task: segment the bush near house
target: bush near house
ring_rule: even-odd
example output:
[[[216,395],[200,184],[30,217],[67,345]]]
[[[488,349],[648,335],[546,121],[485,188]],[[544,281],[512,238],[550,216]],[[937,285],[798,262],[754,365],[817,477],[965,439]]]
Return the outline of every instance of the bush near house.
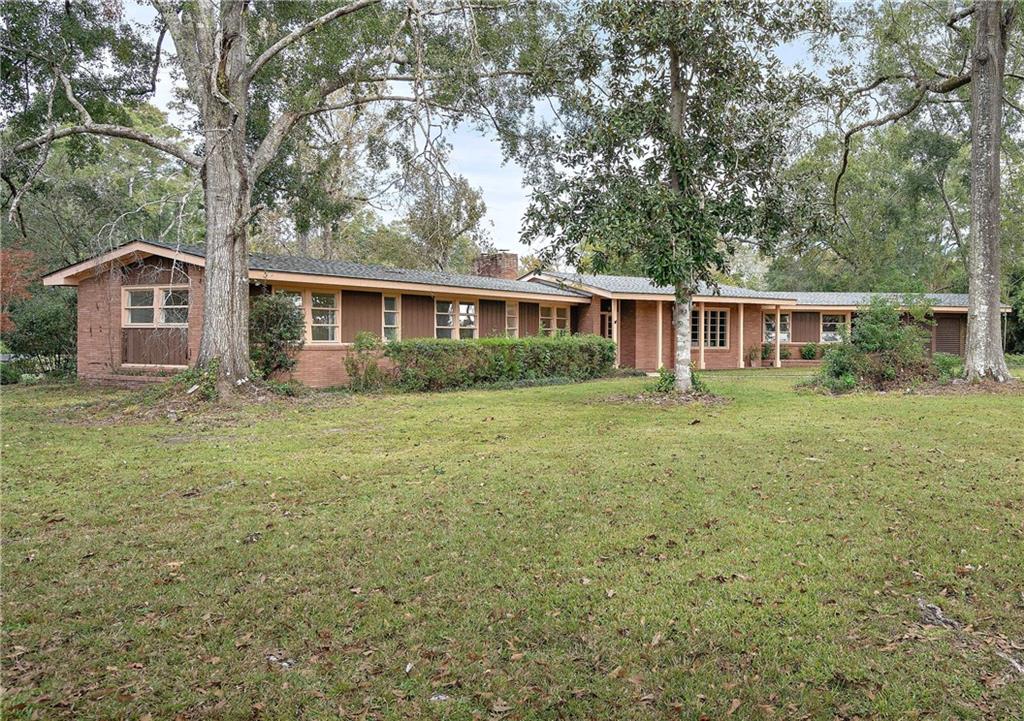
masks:
[[[296,364],[295,354],[300,350],[303,344],[303,334],[305,325],[303,311],[295,306],[294,301],[288,296],[279,293],[270,295],[259,296],[252,301],[249,319],[250,357],[255,372],[265,379],[277,372],[291,370]]]
[[[905,311],[897,302],[876,296],[866,305],[860,307],[854,320],[851,334],[825,351],[821,371],[815,382],[833,392],[844,392],[860,387],[881,389],[890,385],[952,377],[953,367],[942,358],[934,359],[928,357],[931,321],[931,307],[916,300],[904,300]]]
[[[76,364],[77,316],[77,300],[75,294],[51,289],[13,303],[9,315],[8,329],[3,333],[4,344],[10,353],[20,358],[19,373],[33,373],[37,372],[61,374],[74,372]],[[15,371],[9,370],[7,378]]]
[[[587,380],[608,374],[615,363],[615,346],[612,341],[593,335],[562,335],[553,337],[505,338],[489,338],[469,340],[448,340],[420,339],[387,343],[383,354],[394,363],[394,382],[401,389],[411,391],[431,391],[470,387],[477,385],[530,382],[558,378],[573,380]]]
[[[766,343],[768,342],[762,344],[761,349],[761,357],[762,361],[769,360],[774,358],[774,343]],[[791,358],[791,352],[787,346],[783,345],[780,349],[780,359],[785,360]]]
[[[800,350],[800,355],[803,360],[813,360],[817,358],[818,352],[818,344],[811,342],[802,346]]]

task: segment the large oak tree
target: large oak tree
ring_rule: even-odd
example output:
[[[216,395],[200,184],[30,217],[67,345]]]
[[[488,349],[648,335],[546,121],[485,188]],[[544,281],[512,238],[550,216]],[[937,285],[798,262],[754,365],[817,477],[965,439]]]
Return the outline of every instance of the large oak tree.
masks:
[[[513,88],[526,77],[541,8],[538,4],[460,2],[456,0],[265,2],[242,0],[151,0],[159,20],[148,30],[126,20],[115,2],[7,3],[3,6],[2,108],[5,115],[3,175],[13,191],[11,213],[54,142],[68,140],[84,152],[92,135],[141,142],[198,171],[203,183],[206,255],[205,306],[198,364],[218,367],[223,386],[248,377],[247,231],[255,212],[254,189],[290,156],[309,120],[321,114],[384,106],[392,126],[391,144],[377,138],[382,147],[402,148],[400,159],[418,159],[430,150],[445,126],[468,119],[497,126],[514,121],[527,95]],[[183,84],[182,100],[194,119],[195,143],[189,144],[158,137],[132,124],[129,109],[155,93],[160,63],[171,63]]]

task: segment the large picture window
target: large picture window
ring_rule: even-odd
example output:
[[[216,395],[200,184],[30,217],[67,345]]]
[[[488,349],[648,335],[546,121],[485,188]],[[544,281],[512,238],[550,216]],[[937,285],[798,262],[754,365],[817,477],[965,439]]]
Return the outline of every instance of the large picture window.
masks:
[[[729,311],[725,309],[705,309],[704,338],[704,344],[706,348],[716,348],[723,349],[728,348],[728,327]],[[694,310],[691,314],[691,347],[698,347],[699,331],[699,310]]]
[[[764,342],[775,343],[775,314],[767,311],[764,315]],[[780,331],[779,338],[781,343],[789,343],[791,338],[790,327],[790,314],[780,314]]]
[[[847,316],[844,314],[821,314],[821,343],[833,343],[838,342],[842,339],[842,334],[847,328]]]
[[[123,294],[123,325],[127,327],[182,327],[188,325],[189,297],[188,287],[155,287],[125,288]]]

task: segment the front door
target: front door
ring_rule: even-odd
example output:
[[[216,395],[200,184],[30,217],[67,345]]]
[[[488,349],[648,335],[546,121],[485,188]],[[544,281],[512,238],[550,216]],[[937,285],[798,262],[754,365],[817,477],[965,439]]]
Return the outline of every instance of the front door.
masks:
[[[612,322],[612,308],[610,299],[601,299],[600,322],[600,335],[605,338],[611,339],[613,337]]]

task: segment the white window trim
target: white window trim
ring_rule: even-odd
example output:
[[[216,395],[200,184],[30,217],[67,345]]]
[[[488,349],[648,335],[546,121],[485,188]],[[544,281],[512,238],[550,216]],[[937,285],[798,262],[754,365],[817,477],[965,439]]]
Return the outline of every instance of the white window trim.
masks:
[[[395,335],[394,342],[400,341],[402,337],[401,331],[402,321],[402,294],[382,293],[382,307],[381,326],[382,340],[389,343],[386,332],[389,327],[395,328]],[[396,315],[396,324],[393,326],[388,326],[385,321],[387,312],[394,312]],[[386,311],[386,300],[389,298],[395,298],[395,311]],[[436,321],[436,300],[435,302],[435,323]],[[436,327],[435,329],[435,338],[436,336]]]
[[[480,303],[479,299],[470,297],[440,296],[434,296],[434,339],[449,340],[448,338],[438,338],[437,331],[442,328],[449,328],[453,331],[450,340],[461,340],[461,330],[467,330],[470,328],[461,326],[461,320],[460,303],[473,304],[474,310],[473,314],[474,322],[472,339],[479,339],[479,323]],[[445,302],[453,304],[451,314],[453,326],[437,326],[437,302]]]
[[[303,303],[306,317],[308,334],[307,333],[308,343],[316,345],[336,345],[341,343],[341,295],[340,291],[310,289],[303,297]],[[314,327],[332,327],[325,324],[314,324],[312,298],[313,294],[320,295],[329,295],[334,297],[334,307],[335,321],[333,325],[335,332],[335,340],[314,340],[312,332]],[[324,310],[332,310],[328,308]]]
[[[505,301],[505,337],[518,338],[520,330],[519,321],[519,301]],[[515,321],[515,328],[509,328],[509,321],[512,317]],[[510,313],[510,309],[514,309],[514,312]]]
[[[163,307],[163,291],[170,290],[183,290],[189,292],[189,303],[188,308],[190,314],[192,298],[189,285],[165,284],[167,285],[142,285],[122,286],[121,303],[121,319],[123,328],[154,328],[158,327],[175,328],[188,328],[188,321],[181,323],[167,323],[161,322],[161,311]],[[131,323],[129,317],[128,295],[130,291],[153,291],[153,306],[134,306],[138,308],[153,308],[153,321],[149,323]]]
[[[571,311],[569,305],[565,304],[540,304],[538,311],[538,333],[543,335],[552,336],[563,330],[567,334],[571,333]],[[560,308],[565,310],[565,319],[566,327],[562,329],[557,328],[557,313]],[[546,317],[551,321],[550,327],[546,329],[542,326],[545,319],[544,313],[545,309],[550,310],[550,315]]]
[[[730,349],[731,345],[731,308],[723,306],[705,306],[704,310],[705,314],[715,311],[724,312],[725,316],[724,325],[726,344],[721,346],[704,345],[705,351],[725,351]],[[697,323],[693,323],[692,316],[696,314],[699,320],[699,309],[694,307],[691,312],[691,348],[700,348],[699,343],[694,343],[692,340],[693,333],[699,333],[699,327]],[[704,326],[706,334],[709,330],[708,317],[706,316],[704,320]]]
[[[774,340],[768,338],[768,333],[767,324],[770,319],[773,323],[776,316],[774,312],[768,311],[763,313],[762,332],[762,342],[767,343],[774,343]],[[791,313],[780,313],[780,318],[786,318],[785,324],[787,328],[786,335],[787,337],[780,340],[780,343],[785,344],[792,343],[792,320]],[[780,326],[783,324],[780,319]]]
[[[343,311],[341,291],[331,288],[320,289],[314,288],[306,288],[287,285],[273,285],[271,293],[298,293],[301,299],[304,322],[303,341],[305,346],[326,347],[345,347],[353,345],[341,341],[342,316]],[[323,294],[334,294],[336,298],[335,314],[336,320],[336,341],[312,341],[312,293]]]
[[[845,326],[847,333],[850,331],[850,312],[819,312],[819,342],[823,344],[830,344],[842,342],[840,337],[835,340],[825,340],[824,337],[825,332],[824,329],[824,319],[826,315],[843,317]]]

